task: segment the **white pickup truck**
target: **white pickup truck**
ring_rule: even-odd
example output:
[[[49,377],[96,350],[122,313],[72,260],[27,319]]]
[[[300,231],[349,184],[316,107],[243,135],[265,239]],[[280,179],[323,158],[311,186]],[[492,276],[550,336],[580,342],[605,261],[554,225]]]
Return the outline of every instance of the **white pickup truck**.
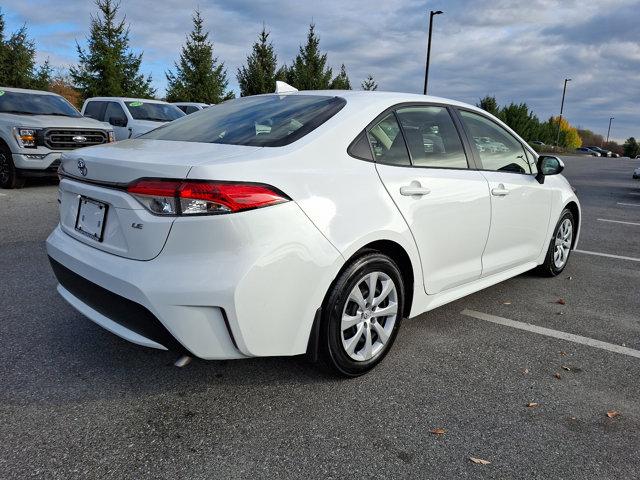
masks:
[[[25,178],[36,176],[56,176],[62,152],[82,147],[102,144],[114,141],[113,129],[109,125],[89,118],[85,118],[64,98],[56,94],[42,91],[0,87],[0,188],[18,188],[24,185]]]
[[[111,124],[115,133],[116,141],[123,140],[136,137],[180,117],[185,116],[184,112],[174,105],[159,100],[113,97],[94,97],[86,100],[82,109],[82,115]]]

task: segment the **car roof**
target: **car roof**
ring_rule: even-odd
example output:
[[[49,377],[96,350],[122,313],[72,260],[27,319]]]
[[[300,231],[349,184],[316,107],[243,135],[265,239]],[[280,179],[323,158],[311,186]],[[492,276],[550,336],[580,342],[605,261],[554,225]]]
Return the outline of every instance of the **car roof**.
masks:
[[[0,90],[2,90],[6,92],[11,92],[33,94],[38,94],[55,96],[59,96],[58,94],[51,92],[39,90],[29,89],[25,89],[9,87],[4,87],[0,86]]]
[[[401,103],[421,102],[436,103],[460,107],[480,112],[486,114],[487,112],[473,105],[458,101],[441,97],[403,92],[381,91],[347,90],[304,90],[306,91],[289,92],[277,94],[273,93],[264,95],[313,95],[334,96],[344,98],[348,103],[369,105],[373,102],[378,102],[381,106],[384,105],[390,106]]]
[[[121,100],[125,102],[137,102],[137,101],[145,103],[167,104],[169,103],[161,100],[151,99],[138,98],[124,97],[92,97],[85,100],[85,102],[92,101],[114,101]]]

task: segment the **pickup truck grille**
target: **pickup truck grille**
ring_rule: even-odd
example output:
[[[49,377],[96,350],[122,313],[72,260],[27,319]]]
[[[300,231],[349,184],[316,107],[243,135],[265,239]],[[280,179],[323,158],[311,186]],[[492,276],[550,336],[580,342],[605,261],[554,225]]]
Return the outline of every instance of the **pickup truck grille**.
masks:
[[[48,148],[54,150],[70,150],[82,147],[103,144],[107,142],[108,138],[106,132],[100,130],[52,129],[44,131],[44,145]]]

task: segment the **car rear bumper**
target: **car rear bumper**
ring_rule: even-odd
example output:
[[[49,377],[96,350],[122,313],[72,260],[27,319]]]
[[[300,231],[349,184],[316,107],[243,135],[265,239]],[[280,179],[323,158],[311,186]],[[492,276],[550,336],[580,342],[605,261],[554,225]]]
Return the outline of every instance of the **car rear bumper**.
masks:
[[[90,319],[112,332],[132,342],[151,347],[185,351],[203,359],[231,359],[258,356],[295,355],[305,352],[314,317],[330,284],[342,265],[343,259],[331,244],[325,239],[294,202],[233,215],[177,219],[162,251],[154,260],[142,261],[129,259],[101,251],[69,236],[58,226],[47,239],[47,250],[60,285],[58,289],[65,300]]]

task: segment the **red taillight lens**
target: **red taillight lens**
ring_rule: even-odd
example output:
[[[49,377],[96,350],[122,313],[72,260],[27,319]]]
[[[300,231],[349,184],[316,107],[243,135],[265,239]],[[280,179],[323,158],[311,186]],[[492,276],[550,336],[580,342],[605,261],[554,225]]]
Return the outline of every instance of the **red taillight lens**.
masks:
[[[160,215],[192,215],[233,213],[277,204],[288,201],[288,197],[273,187],[262,184],[231,182],[201,181],[178,181],[154,179],[141,179],[128,186],[127,191],[133,195],[152,213]]]

